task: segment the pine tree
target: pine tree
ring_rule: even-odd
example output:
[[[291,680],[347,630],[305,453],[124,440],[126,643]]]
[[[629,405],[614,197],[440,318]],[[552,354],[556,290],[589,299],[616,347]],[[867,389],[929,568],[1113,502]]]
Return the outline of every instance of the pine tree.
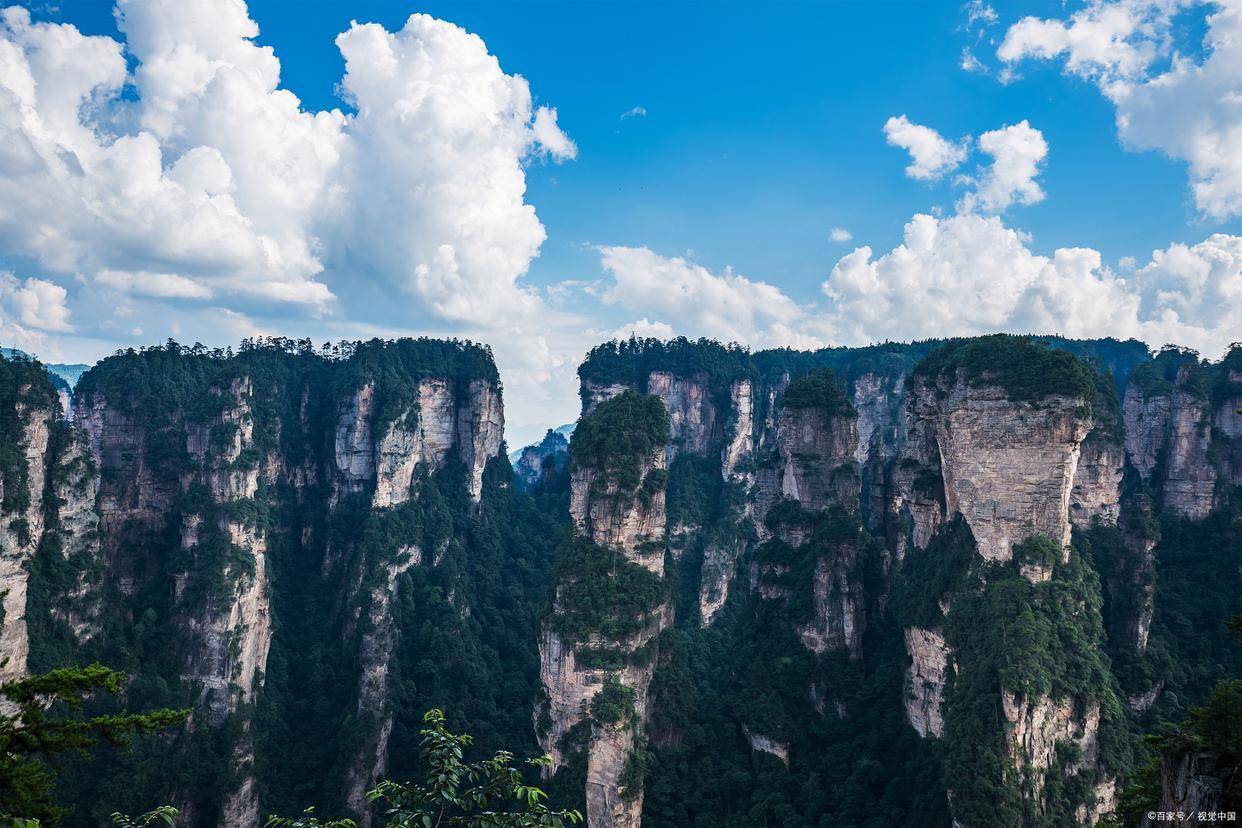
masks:
[[[121,692],[127,677],[123,673],[95,664],[90,666],[64,668],[0,684],[0,820],[36,820],[45,828],[57,826],[65,811],[55,804],[52,795],[55,778],[47,760],[67,751],[84,749],[101,739],[123,747],[133,733],[159,731],[182,722],[190,712],[164,709],[143,713],[125,713],[87,718],[80,716],[83,701],[93,693],[102,692],[113,694]]]

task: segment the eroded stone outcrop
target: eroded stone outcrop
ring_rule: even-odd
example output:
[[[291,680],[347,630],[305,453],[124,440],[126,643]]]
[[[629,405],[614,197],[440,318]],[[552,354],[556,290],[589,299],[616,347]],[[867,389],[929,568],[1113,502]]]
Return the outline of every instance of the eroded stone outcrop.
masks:
[[[856,510],[860,483],[859,472],[854,456],[858,441],[856,418],[847,416],[830,416],[819,408],[783,408],[779,412],[777,428],[779,454],[782,466],[781,491],[784,496],[797,501],[808,511],[818,511],[834,504]]]
[[[1142,828],[1155,828],[1159,823],[1151,814],[1185,814],[1178,824],[1195,827],[1220,823],[1217,818],[1200,818],[1201,814],[1236,811],[1236,804],[1228,801],[1223,793],[1238,771],[1236,764],[1224,761],[1216,751],[1195,749],[1191,747],[1164,755],[1161,760],[1160,777],[1161,793],[1157,811],[1143,815]]]
[[[950,659],[950,651],[940,630],[913,627],[904,631],[905,647],[911,662],[906,671],[906,688],[905,703],[907,719],[920,736],[938,738],[943,736],[944,726],[942,709]]]
[[[429,473],[440,470],[454,452],[466,468],[470,496],[477,502],[481,495],[483,474],[488,462],[498,455],[503,439],[504,416],[499,390],[492,381],[472,379],[459,395],[454,382],[440,378],[422,378],[418,383],[417,403],[387,422],[377,422],[377,393],[373,383],[367,382],[340,403],[333,442],[338,493],[360,492],[373,483],[372,505],[377,509],[398,505],[409,500],[415,473],[421,464]]]
[[[259,690],[271,644],[272,629],[267,566],[267,538],[253,520],[237,515],[236,504],[255,501],[260,481],[260,465],[254,457],[242,458],[254,452],[255,427],[252,408],[253,384],[249,377],[240,377],[224,388],[211,389],[220,409],[211,421],[186,425],[186,447],[197,468],[183,479],[183,488],[203,487],[215,507],[206,515],[192,512],[184,516],[181,546],[192,556],[198,556],[202,543],[226,543],[233,551],[219,576],[225,585],[223,593],[210,596],[195,607],[187,607],[187,628],[198,643],[187,655],[182,680],[202,688],[195,716],[203,715],[210,724],[219,726],[244,703],[253,703]],[[221,826],[259,820],[259,805],[253,775],[254,751],[248,718],[232,750],[231,762],[239,784],[227,794],[222,809]],[[216,523],[209,529],[203,525],[206,519]]]
[[[361,815],[361,825],[370,825],[370,811],[366,794],[382,776],[387,768],[389,740],[393,726],[389,663],[395,650],[397,633],[391,606],[397,595],[398,580],[410,567],[422,564],[422,550],[414,545],[399,550],[395,558],[387,567],[384,579],[370,590],[367,624],[362,634],[359,655],[361,671],[357,708],[360,720],[372,725],[365,735],[363,748],[348,769],[346,783],[346,803],[350,810]]]
[[[935,409],[915,396],[907,396],[901,421],[903,437],[900,450],[893,462],[881,464],[884,486],[879,504],[872,501],[873,526],[882,530],[888,547],[899,562],[909,550],[926,548],[939,529],[947,520],[943,477],[941,471],[941,453],[937,442]]]
[[[776,757],[787,767],[789,766],[789,745],[765,735],[755,733],[743,725],[743,731],[750,745],[752,750],[769,754]]]
[[[720,440],[720,425],[717,411],[709,392],[706,375],[695,375],[691,377],[681,377],[665,371],[653,371],[648,376],[646,393],[661,398],[669,415],[671,435],[668,447],[668,458],[670,462],[679,450],[702,456],[709,454],[713,446],[718,445]]]
[[[1142,480],[1159,493],[1161,505],[1192,520],[1202,519],[1215,507],[1220,494],[1217,484],[1220,479],[1237,484],[1235,461],[1240,452],[1237,434],[1242,428],[1228,391],[1215,409],[1203,386],[1200,366],[1183,363],[1171,382],[1162,382],[1147,375],[1127,387],[1123,404],[1126,454]],[[1221,385],[1226,389],[1234,387],[1227,375]]]
[[[266,538],[253,521],[235,515],[233,504],[253,500],[259,490],[259,463],[242,461],[243,454],[254,447],[254,424],[251,405],[253,385],[248,376],[233,381],[227,388],[213,390],[222,403],[218,414],[211,422],[187,425],[187,453],[197,461],[198,469],[183,482],[184,487],[203,486],[215,506],[215,529],[229,546],[239,552],[239,563],[228,562],[220,576],[229,587],[225,596],[213,596],[189,621],[189,627],[201,641],[200,649],[188,656],[183,678],[203,687],[203,704],[212,723],[219,724],[243,702],[253,701],[271,642],[270,599],[267,585]],[[182,548],[193,555],[209,535],[202,527],[203,516],[191,512],[183,520]]]
[[[1024,782],[1024,788],[1035,801],[1041,797],[1049,773],[1059,773],[1068,778],[1082,769],[1095,768],[1099,758],[1100,703],[1097,699],[1083,700],[1066,699],[1057,701],[1043,697],[1034,698],[1002,689],[1002,707],[1006,725],[1006,740],[1009,756]],[[1080,822],[1090,825],[1102,814],[1112,812],[1116,803],[1116,784],[1113,778],[1104,778],[1094,786],[1095,807],[1088,809],[1084,804],[1078,816]],[[1077,748],[1079,759],[1072,767],[1061,767],[1057,762],[1058,745],[1071,745]]]
[[[1065,547],[1069,543],[1071,530],[1069,506],[1082,443],[1093,425],[1081,399],[1052,394],[1037,402],[1015,402],[999,387],[972,385],[960,374],[954,382],[941,381],[937,386],[922,385],[916,393],[916,415],[932,420],[940,453],[946,511],[963,514],[973,533],[981,556],[988,561],[1009,561],[1014,545],[1035,534],[1045,535]]]
[[[494,382],[482,380],[472,380],[468,387],[468,403],[458,405],[457,444],[459,455],[468,472],[468,488],[471,498],[477,502],[481,497],[483,476],[487,463],[499,454],[503,442],[504,416],[500,391]]]
[[[60,556],[75,568],[74,584],[66,594],[60,595],[51,610],[52,616],[67,625],[76,642],[82,644],[99,633],[103,598],[101,587],[103,575],[99,562],[99,518],[96,510],[99,482],[85,433],[76,427],[69,427],[65,447],[54,468],[54,490],[56,498],[56,529],[60,537]]]
[[[603,546],[623,549],[631,560],[658,574],[663,574],[666,523],[665,494],[663,487],[648,492],[643,490],[641,482],[636,489],[625,488],[603,470],[589,467],[576,470],[571,479],[570,515],[576,530]],[[664,448],[660,446],[652,455],[639,460],[640,480],[645,481],[665,471]]]
[[[700,576],[699,603],[700,623],[704,626],[710,625],[725,604],[736,573],[737,562],[746,548],[746,539],[736,534],[709,540],[704,549]]]
[[[800,626],[797,631],[804,646],[818,655],[837,650],[847,650],[855,659],[861,655],[861,640],[865,625],[865,598],[862,584],[857,577],[856,546],[849,543],[834,544],[829,553],[818,560],[815,567],[812,586],[813,602],[813,615],[810,623]]]
[[[1111,440],[1097,439],[1092,435],[1082,442],[1081,453],[1073,480],[1070,503],[1070,518],[1074,526],[1086,528],[1097,522],[1108,525],[1116,525],[1120,514],[1121,491],[1125,460],[1124,448]]]
[[[1214,434],[1220,438],[1213,444],[1217,455],[1220,478],[1235,486],[1242,486],[1242,370],[1232,369],[1223,369],[1227,371],[1213,415]]]
[[[736,479],[748,484],[753,481],[754,424],[754,395],[752,382],[748,379],[740,379],[730,385],[730,408],[726,430],[727,436],[721,457],[722,475],[726,481]]]

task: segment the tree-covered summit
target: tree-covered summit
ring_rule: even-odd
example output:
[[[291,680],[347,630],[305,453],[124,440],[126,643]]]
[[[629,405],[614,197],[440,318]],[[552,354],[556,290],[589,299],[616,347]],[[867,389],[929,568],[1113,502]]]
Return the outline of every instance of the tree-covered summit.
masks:
[[[857,417],[857,412],[843,389],[837,383],[833,372],[829,369],[819,369],[793,380],[784,393],[781,406],[788,409],[808,409],[812,408],[822,410],[827,417]]]
[[[632,489],[639,484],[639,463],[665,445],[670,438],[670,425],[664,403],[658,398],[629,390],[600,404],[580,420],[570,441],[570,469],[595,468],[615,479],[623,488]]]
[[[999,385],[1013,401],[1036,402],[1050,396],[1059,395],[1091,401],[1095,394],[1095,373],[1091,367],[1068,351],[1040,344],[1025,335],[995,334],[978,338],[950,340],[923,359],[914,369],[914,375],[933,381],[952,378],[958,370],[964,371],[968,382],[973,386]]]
[[[599,345],[590,350],[577,371],[581,381],[599,384],[625,384],[645,389],[647,376],[654,371],[666,371],[681,377],[706,375],[710,387],[717,388],[752,375],[753,365],[749,350],[735,343],[726,344],[702,337],[696,341],[681,337],[666,341],[650,338],[631,337],[627,340],[616,340]]]
[[[490,347],[465,340],[421,337],[384,340],[326,342],[317,348],[309,339],[295,340],[279,337],[243,340],[238,348],[208,348],[200,344],[184,346],[171,339],[162,345],[120,350],[96,364],[81,377],[75,392],[82,397],[101,395],[111,406],[150,422],[175,415],[201,420],[215,414],[226,399],[220,393],[235,380],[247,378],[253,382],[255,417],[276,413],[314,419],[322,410],[369,383],[376,389],[377,423],[383,425],[417,403],[419,382],[435,378],[463,387],[478,380],[500,388],[499,374]]]
[[[621,384],[645,391],[648,376],[654,371],[666,371],[682,378],[704,377],[712,394],[723,395],[734,381],[747,378],[775,384],[785,377],[795,379],[812,371],[832,370],[839,385],[848,393],[858,379],[866,374],[893,377],[909,374],[926,359],[933,358],[928,367],[948,365],[944,360],[961,359],[971,364],[962,367],[987,367],[995,363],[992,373],[1020,375],[1029,367],[1041,370],[1048,365],[1037,358],[1042,353],[1053,352],[1073,356],[1090,367],[1111,375],[1121,393],[1131,372],[1140,369],[1152,359],[1146,345],[1136,340],[1096,339],[1071,339],[1059,336],[994,334],[989,336],[878,343],[860,346],[835,345],[807,351],[784,347],[752,351],[741,345],[703,338],[693,341],[682,336],[668,341],[636,337],[604,343],[592,349],[578,369],[581,381],[598,385]],[[1005,359],[1016,356],[1023,362],[1006,364]],[[1062,355],[1058,364],[1063,368],[1071,363]],[[1022,383],[1010,383],[1019,390]],[[951,349],[935,357],[944,348]]]
[[[102,393],[134,408],[156,392],[167,402],[192,398],[211,383],[264,371],[276,362],[288,364],[299,362],[314,366],[333,366],[336,384],[356,387],[365,381],[407,381],[433,377],[464,381],[479,379],[499,383],[499,375],[489,346],[458,339],[441,340],[427,337],[328,343],[317,348],[309,339],[297,340],[278,338],[244,339],[238,349],[182,345],[170,339],[164,345],[120,350],[96,364],[81,377],[77,389],[82,394]]]

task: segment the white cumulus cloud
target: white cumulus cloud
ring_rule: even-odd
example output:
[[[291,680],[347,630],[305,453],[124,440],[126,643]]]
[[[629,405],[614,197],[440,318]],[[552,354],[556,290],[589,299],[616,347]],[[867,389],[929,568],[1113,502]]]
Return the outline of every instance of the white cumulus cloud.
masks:
[[[519,76],[506,74],[480,38],[444,21],[416,13],[395,33],[375,24],[354,24],[336,40],[347,64],[341,88],[358,112],[349,124],[336,179],[341,185],[330,192],[320,227],[331,268],[395,287],[415,300],[380,309],[368,300],[368,311],[393,321],[422,306],[442,320],[489,325],[538,306],[537,298],[519,283],[547,235],[532,206],[524,202],[526,182],[523,161],[530,153],[544,149],[555,158],[572,158],[576,148],[558,127],[554,110],[533,107],[528,83]]]
[[[1218,234],[1194,245],[1175,244],[1153,252],[1147,264],[1121,274],[1104,265],[1099,251],[1086,247],[1057,249],[1047,256],[1033,250],[1031,237],[1006,225],[999,216],[965,213],[947,217],[918,214],[906,224],[900,245],[879,254],[865,245],[838,259],[821,287],[822,300],[816,305],[800,304],[774,285],[748,279],[728,269],[717,273],[679,257],[664,257],[646,248],[601,248],[601,263],[613,279],[604,296],[635,314],[690,336],[709,335],[759,346],[783,345],[864,344],[877,341],[976,335],[1000,331],[1061,334],[1073,337],[1136,337],[1155,347],[1172,342],[1192,347],[1213,358],[1220,356],[1242,329],[1242,237]]]
[[[864,342],[879,338],[910,338],[978,334],[1001,330],[1020,332],[1056,332],[1075,337],[1136,337],[1155,347],[1172,341],[1196,348],[1208,356],[1219,357],[1242,328],[1242,238],[1219,234],[1193,246],[1177,245],[1153,252],[1151,262],[1131,274],[1119,275],[1103,265],[1100,252],[1090,248],[1061,248],[1047,256],[1034,253],[1025,234],[1005,226],[999,217],[966,214],[943,218],[917,214],[906,226],[902,244],[877,257],[865,246],[838,261],[822,288],[830,303],[831,329],[844,342]]]
[[[950,142],[934,129],[911,122],[904,114],[888,118],[883,129],[888,144],[905,150],[911,155],[911,164],[906,167],[906,173],[909,177],[920,180],[934,180],[952,171],[966,159],[967,151],[964,142]]]
[[[766,341],[783,330],[791,329],[803,314],[803,310],[776,286],[747,278],[728,269],[717,275],[703,266],[680,257],[664,257],[645,247],[600,247],[602,266],[614,281],[603,293],[604,301],[675,324],[680,333],[744,342]]]
[[[10,273],[2,273],[0,277],[0,298],[12,316],[23,326],[46,332],[65,332],[73,330],[69,320],[70,312],[65,303],[67,293],[66,289],[52,282],[35,278],[28,278],[20,281]]]
[[[978,208],[991,212],[1002,212],[1014,204],[1033,204],[1043,200],[1045,196],[1043,189],[1035,180],[1048,153],[1048,146],[1041,132],[1025,121],[984,133],[978,139],[979,149],[992,158],[975,191],[964,196],[962,207],[966,212]]]
[[[336,40],[347,64],[340,88],[358,114],[308,111],[280,82],[280,63],[271,48],[254,43],[259,29],[241,0],[118,0],[115,17],[125,42],[83,34],[70,25],[33,22],[28,11],[15,5],[0,12],[0,243],[47,273],[83,276],[88,289],[107,288],[129,296],[206,301],[243,313],[337,314],[342,286],[352,300],[361,277],[398,296],[382,304],[386,314],[477,325],[494,321],[497,307],[531,308],[535,300],[519,283],[546,234],[525,196],[525,164],[530,158],[573,159],[577,148],[559,127],[555,109],[534,106],[527,81],[504,72],[480,38],[444,21],[415,14],[395,33],[373,24],[354,24]]]
[[[847,229],[839,227],[833,227],[828,234],[831,241],[841,243],[851,241],[854,235]]]
[[[1196,207],[1206,216],[1219,221],[1242,214],[1242,62],[1242,6],[1234,0],[1206,3],[1193,0],[1098,0],[1063,19],[1024,18],[1009,28],[998,50],[998,57],[1012,68],[1025,59],[1063,59],[1066,72],[1096,83],[1115,108],[1117,129],[1122,142],[1132,149],[1158,151],[1186,162]],[[1175,52],[1173,32],[1179,13],[1194,5],[1207,8],[1206,29],[1198,58]]]

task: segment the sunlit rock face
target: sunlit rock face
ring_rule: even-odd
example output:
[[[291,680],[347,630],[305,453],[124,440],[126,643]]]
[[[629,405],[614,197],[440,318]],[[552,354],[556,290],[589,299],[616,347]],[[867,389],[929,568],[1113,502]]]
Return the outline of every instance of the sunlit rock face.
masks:
[[[493,383],[476,379],[459,391],[451,381],[439,378],[420,379],[416,404],[401,411],[393,420],[376,424],[376,388],[369,382],[341,401],[334,439],[335,479],[338,493],[358,492],[373,484],[372,505],[379,509],[407,502],[418,467],[430,472],[441,470],[453,454],[466,466],[470,496],[477,501],[481,494],[483,473],[488,461],[498,455],[503,438],[504,419],[500,393]]]
[[[1037,533],[1067,546],[1071,530],[1069,506],[1083,441],[1093,425],[1082,400],[1053,394],[1035,403],[1011,401],[1002,388],[972,385],[960,376],[956,381],[922,386],[915,394],[914,406],[918,416],[930,420],[939,449],[946,510],[963,515],[972,529],[982,558],[994,561],[1009,560],[1014,545]]]

